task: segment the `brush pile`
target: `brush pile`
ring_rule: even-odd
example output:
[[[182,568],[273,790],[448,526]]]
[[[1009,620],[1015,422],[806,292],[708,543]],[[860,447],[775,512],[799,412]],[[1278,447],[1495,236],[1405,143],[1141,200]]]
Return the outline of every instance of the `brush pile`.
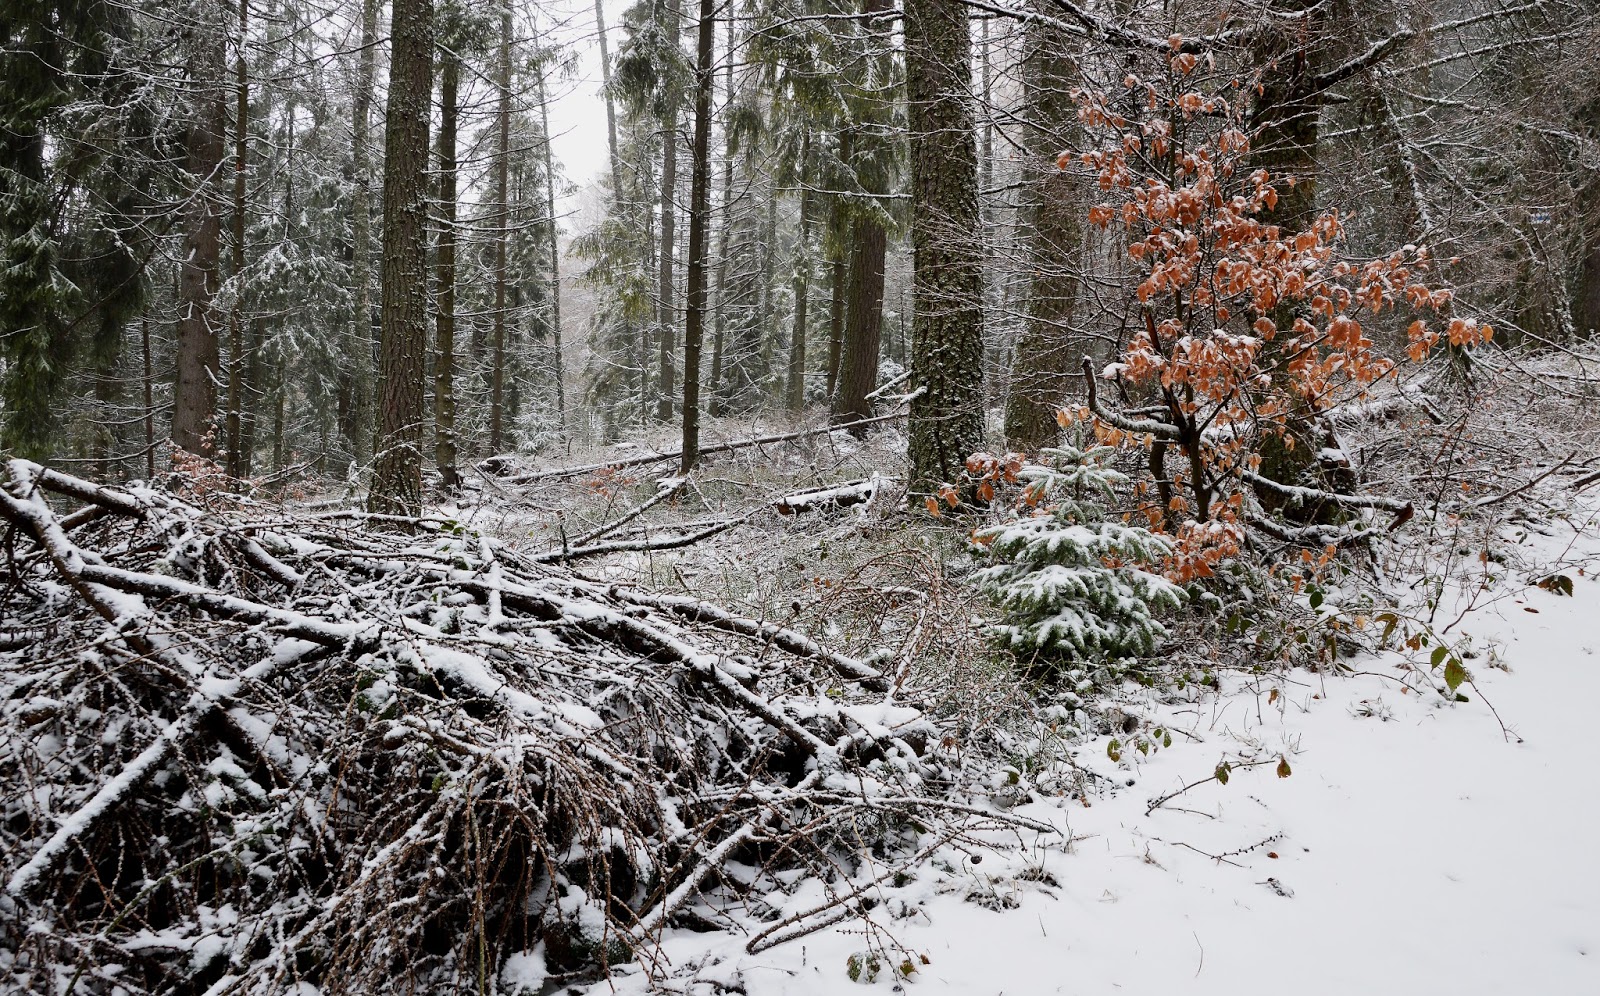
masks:
[[[925,852],[930,840],[1028,822],[963,802],[966,779],[913,690],[785,625],[739,616],[702,601],[585,580],[442,520],[387,520],[345,511],[295,514],[192,488],[107,487],[13,460],[0,496],[6,551],[0,585],[0,990],[45,993],[490,992],[508,961],[539,957],[553,980],[593,978],[621,960],[654,971],[657,939],[667,926],[724,927],[730,898],[769,923],[772,944],[858,910],[864,876]],[[763,915],[762,895],[804,879],[827,881],[830,900],[810,918]]]

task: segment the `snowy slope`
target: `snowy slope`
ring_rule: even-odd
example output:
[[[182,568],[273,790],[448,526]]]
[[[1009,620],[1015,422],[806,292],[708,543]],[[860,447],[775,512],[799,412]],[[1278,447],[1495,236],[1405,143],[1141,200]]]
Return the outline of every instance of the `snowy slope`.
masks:
[[[1476,690],[1463,687],[1471,702],[1448,704],[1435,692],[1401,692],[1395,656],[1357,661],[1357,676],[1326,679],[1300,672],[1250,685],[1234,679],[1198,706],[1151,706],[1146,717],[1177,732],[1172,747],[1145,757],[1129,749],[1113,764],[1102,740],[1079,749],[1078,764],[1121,781],[1116,794],[1030,803],[1016,811],[1055,823],[1064,836],[943,852],[944,873],[931,868],[900,888],[884,888],[875,916],[919,965],[911,980],[895,979],[887,958],[872,989],[974,996],[1125,993],[1468,994],[1600,994],[1600,851],[1592,840],[1600,813],[1594,709],[1600,701],[1600,542],[1588,513],[1517,544],[1500,597],[1470,613],[1452,633],[1471,632],[1479,649],[1493,644],[1510,671],[1485,666],[1488,655],[1470,661],[1477,686],[1516,735],[1509,741]],[[873,942],[848,923],[752,956],[740,936],[681,932],[665,942],[674,966],[657,985],[676,992],[811,996],[857,991],[846,974],[850,957]],[[1198,786],[1147,815],[1150,799],[1207,776],[1221,760],[1255,756],[1265,763]],[[1571,598],[1527,584],[1559,567],[1575,582]],[[592,991],[645,991],[638,971]],[[785,910],[799,910],[820,897],[802,887]],[[1293,768],[1287,779],[1275,774],[1280,754]]]

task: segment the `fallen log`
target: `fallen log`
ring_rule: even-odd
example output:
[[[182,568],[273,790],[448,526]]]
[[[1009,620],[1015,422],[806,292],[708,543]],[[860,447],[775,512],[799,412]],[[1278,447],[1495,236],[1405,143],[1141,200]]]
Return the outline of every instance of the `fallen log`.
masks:
[[[475,467],[482,473],[499,478],[503,483],[522,484],[580,476],[610,469],[619,469],[680,460],[682,455],[680,450],[663,453],[655,453],[590,464],[503,476],[505,461],[497,456],[481,462]],[[702,456],[731,452],[739,449],[790,441],[873,425],[905,416],[906,410],[894,412],[841,424],[768,435],[702,447],[698,452]]]

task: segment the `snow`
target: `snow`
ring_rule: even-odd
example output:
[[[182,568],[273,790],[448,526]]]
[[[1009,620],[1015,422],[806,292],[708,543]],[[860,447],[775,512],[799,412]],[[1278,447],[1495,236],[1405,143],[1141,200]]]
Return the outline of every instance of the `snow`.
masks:
[[[668,933],[663,952],[680,973],[671,991],[709,993],[733,979],[751,996],[829,996],[853,990],[848,971],[878,957],[881,969],[868,989],[977,996],[1183,992],[1197,994],[1571,994],[1600,993],[1600,852],[1589,839],[1600,818],[1592,716],[1600,699],[1599,538],[1592,513],[1545,536],[1530,534],[1496,594],[1455,593],[1477,601],[1450,637],[1471,634],[1475,648],[1466,702],[1448,702],[1413,673],[1408,690],[1397,653],[1355,660],[1353,675],[1222,676],[1221,692],[1170,703],[1142,691],[1129,698],[1142,732],[1123,736],[1119,762],[1107,757],[1108,736],[1077,747],[1075,764],[1097,774],[1085,799],[1063,796],[1026,802],[1010,812],[1050,822],[1061,831],[943,849],[904,886],[881,883],[873,931],[852,920],[751,956],[744,943],[769,924],[747,921],[748,935]],[[786,917],[826,900],[817,882],[774,897]],[[1574,581],[1572,597],[1539,589],[1532,583],[1558,568]],[[647,992],[642,974],[599,984],[591,994]],[[1144,756],[1134,746],[1160,726],[1173,742]],[[1224,759],[1234,764],[1227,785],[1205,780]],[[1151,800],[1200,782],[1147,814]],[[907,960],[915,970],[907,980],[893,970]],[[1439,625],[1457,616],[1447,601]]]
[[[541,946],[533,950],[520,952],[507,958],[501,972],[501,990],[513,996],[536,996],[541,992],[548,974],[545,957]]]

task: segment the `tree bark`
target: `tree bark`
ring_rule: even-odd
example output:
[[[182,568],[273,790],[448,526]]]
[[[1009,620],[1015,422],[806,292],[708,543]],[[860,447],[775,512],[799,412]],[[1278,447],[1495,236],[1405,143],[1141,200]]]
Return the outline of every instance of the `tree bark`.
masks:
[[[432,81],[433,9],[431,0],[395,0],[392,12],[392,58],[385,130],[386,148],[383,195],[384,240],[382,262],[379,445],[368,505],[374,513],[409,515],[420,513],[425,362],[427,331],[426,199]]]
[[[141,316],[140,325],[142,345],[142,379],[144,414],[145,459],[147,480],[153,481],[155,476],[156,448],[155,442],[153,387],[153,370],[148,315]]]
[[[913,332],[911,388],[919,394],[910,402],[909,425],[912,487],[919,490],[960,479],[967,456],[981,447],[983,438],[982,242],[977,193],[977,168],[973,116],[970,100],[971,44],[965,9],[958,0],[907,0],[905,7],[905,51],[911,151],[915,313]]]
[[[546,209],[547,213],[552,345],[552,373],[554,381],[558,431],[564,433],[566,428],[563,345],[560,300],[561,287],[558,230],[555,207],[555,177],[544,76],[541,72],[537,78],[537,95],[539,100],[544,143],[543,157],[546,182]]]
[[[497,117],[497,142],[495,158],[494,203],[496,214],[496,229],[494,253],[494,285],[495,305],[492,337],[490,435],[489,446],[492,453],[499,453],[504,448],[506,331],[508,272],[508,246],[510,227],[509,183],[511,88],[511,45],[512,21],[508,5],[503,11],[497,86],[499,97]]]
[[[665,423],[673,418],[675,382],[676,322],[673,286],[676,232],[675,201],[677,181],[677,150],[678,140],[676,94],[667,98],[672,109],[663,121],[663,140],[664,144],[661,189],[661,226],[658,258],[659,272],[657,312],[658,377],[658,406],[656,418]],[[676,37],[677,16],[669,17],[672,37]]]
[[[606,110],[610,175],[612,183],[612,196],[614,200],[621,197],[622,191],[616,122],[615,103],[611,86],[611,70],[603,0],[595,0],[596,29],[598,38],[602,78],[602,92]]]
[[[718,238],[719,246],[717,254],[715,327],[708,387],[708,408],[711,416],[720,417],[725,413],[724,352],[728,323],[730,282],[729,261],[732,224],[732,200],[734,180],[734,150],[725,121],[721,192],[720,221]],[[734,94],[733,68],[730,60],[725,69],[725,108],[731,108]],[[730,52],[734,49],[733,29],[730,24],[728,43]]]
[[[1061,30],[1030,23],[1024,42],[1024,100],[1037,127],[1030,128],[1022,179],[1024,183],[1023,228],[1027,242],[1025,263],[1029,276],[1026,322],[1016,344],[1005,410],[1005,432],[1008,448],[1032,454],[1056,441],[1059,435],[1056,413],[1069,396],[1074,370],[1084,351],[1074,340],[1071,330],[1083,244],[1082,218],[1086,209],[1069,173],[1056,168],[1057,152],[1071,146],[1078,105],[1070,94],[1077,80],[1076,64],[1068,55],[1071,40]]]
[[[713,84],[714,0],[700,0],[696,63],[693,150],[686,301],[681,472],[686,473],[694,467],[698,459],[700,422],[699,401],[700,355],[706,306],[706,263],[707,223],[709,214],[711,101]]]
[[[857,217],[854,224],[855,234],[848,266],[849,280],[847,322],[837,390],[833,400],[832,415],[834,424],[858,422],[872,415],[872,403],[867,397],[876,387],[879,367],[887,237],[882,225],[872,218]],[[859,435],[866,433],[863,427],[853,430]]]
[[[804,407],[804,382],[807,342],[807,311],[810,283],[811,258],[810,249],[811,227],[810,133],[803,136],[799,174],[801,188],[799,209],[800,231],[795,251],[793,287],[795,301],[785,395],[786,407],[793,413],[799,413]]]
[[[223,164],[228,115],[224,48],[225,24],[214,22],[205,26],[193,37],[189,65],[194,88],[189,101],[190,123],[186,140],[186,169],[196,184],[188,209],[188,224],[180,269],[176,372],[171,437],[176,447],[208,459],[216,455],[217,384],[221,376],[217,315],[213,304],[218,285],[222,222],[218,185]]]
[[[847,261],[840,243],[844,239],[843,224],[839,219],[840,211],[835,197],[828,229],[835,234],[829,241],[828,249],[830,298],[825,391],[830,401],[836,394],[839,369],[843,346],[847,275]]]
[[[352,200],[352,253],[353,317],[338,390],[342,433],[356,465],[365,465],[369,458],[372,426],[372,376],[374,365],[374,322],[371,289],[371,107],[374,87],[376,35],[379,0],[364,0],[352,130],[353,189]]]
[[[1280,227],[1288,239],[1311,226],[1316,208],[1319,124],[1323,94],[1316,81],[1324,27],[1319,15],[1308,10],[1300,22],[1260,34],[1252,60],[1261,67],[1249,121],[1251,145],[1247,169],[1265,169],[1278,195],[1277,204],[1264,218]],[[1296,410],[1287,421],[1288,434],[1294,438],[1292,449],[1281,436],[1270,435],[1262,440],[1260,474],[1283,483],[1299,483],[1312,470],[1319,447],[1310,411]],[[1270,316],[1280,329],[1291,326],[1296,316],[1288,307],[1280,307]],[[1283,504],[1281,496],[1257,489],[1258,496],[1270,512]],[[1275,341],[1263,350],[1268,366],[1281,365]],[[1303,9],[1302,0],[1284,0],[1273,7],[1286,13]],[[1281,368],[1273,376],[1288,376]]]
[[[232,229],[232,267],[235,284],[229,319],[228,405],[226,423],[227,474],[236,479],[245,477],[249,471],[249,454],[244,452],[241,428],[246,382],[246,363],[242,309],[245,251],[249,101],[249,86],[246,41],[250,0],[238,0],[238,50],[236,54],[236,94]]]
[[[436,254],[436,316],[434,408],[435,422],[435,458],[443,489],[447,494],[457,492],[460,484],[456,431],[455,376],[457,197],[457,140],[459,105],[460,56],[452,52],[442,54],[440,95],[441,113],[438,143],[439,167],[439,233]]]

